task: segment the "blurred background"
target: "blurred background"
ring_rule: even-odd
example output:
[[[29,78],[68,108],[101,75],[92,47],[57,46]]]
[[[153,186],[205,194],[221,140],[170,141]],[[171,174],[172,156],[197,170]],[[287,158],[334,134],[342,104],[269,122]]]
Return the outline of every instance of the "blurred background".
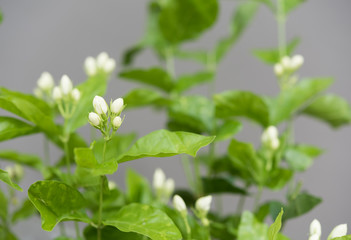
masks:
[[[90,1],[86,0],[66,1],[45,1],[33,0],[3,1],[0,4],[5,19],[0,26],[0,86],[13,90],[31,93],[36,86],[36,82],[43,71],[49,71],[54,77],[57,83],[63,74],[67,74],[76,85],[86,79],[83,69],[84,59],[88,56],[95,56],[104,50],[119,63],[123,52],[142,37],[145,25],[147,0],[121,1]],[[301,117],[296,123],[296,140],[315,145],[325,149],[325,153],[315,161],[314,166],[306,172],[298,175],[297,179],[303,181],[303,188],[314,195],[322,197],[324,202],[305,216],[288,221],[283,233],[294,239],[308,239],[309,224],[316,217],[322,224],[323,240],[336,224],[347,223],[351,226],[351,193],[348,186],[351,182],[351,153],[351,126],[334,131],[326,125],[313,120]],[[302,40],[296,52],[305,56],[305,63],[300,71],[300,76],[317,77],[335,77],[335,82],[330,91],[342,96],[351,102],[351,46],[351,0],[309,0],[290,14],[287,23],[287,31],[288,39],[298,36]],[[217,92],[232,89],[249,90],[260,94],[273,95],[279,91],[272,68],[262,63],[251,54],[255,48],[277,47],[277,28],[275,19],[267,8],[261,6],[260,10],[250,26],[238,43],[225,58],[218,68],[218,76],[215,87]],[[151,180],[156,167],[163,168],[167,176],[175,178],[177,186],[187,186],[179,158],[174,157],[163,159],[147,159],[121,164],[117,173],[110,178],[116,181],[118,185],[124,186],[125,170],[130,166]],[[151,109],[125,111],[126,118],[120,130],[125,133],[133,131],[138,132],[141,137],[152,131],[165,127],[166,116]],[[204,48],[212,46],[220,36],[224,36],[228,32],[231,15],[238,1],[220,0],[220,15],[217,24],[198,41],[186,45],[187,48]],[[18,149],[24,152],[43,155],[43,135],[36,135],[0,143],[0,149]],[[40,225],[40,217],[35,217],[32,221],[18,224],[14,229],[21,239],[47,239],[57,235],[57,229],[50,233],[42,231]],[[115,73],[110,82],[106,99],[114,99],[122,96],[138,85],[117,79]],[[260,130],[253,124],[245,123],[242,132],[236,137],[243,141],[259,142]],[[135,62],[135,66],[152,66],[158,64],[157,60],[150,51],[145,51]],[[25,191],[18,195],[24,197],[30,184],[41,178],[33,172],[26,170],[26,177],[21,186]],[[176,62],[176,72],[181,73],[191,72],[201,66],[184,62]],[[224,210],[229,212],[234,210],[238,198],[226,196]],[[266,191],[263,199],[282,198],[285,193],[277,193]],[[51,145],[52,159],[58,158],[61,152]],[[207,94],[209,87],[201,87],[191,93]],[[88,138],[90,130],[88,125],[81,130],[82,134]],[[7,164],[0,161],[0,167],[4,168]],[[10,115],[1,109],[0,115]],[[117,72],[121,71],[121,66],[117,64]],[[250,201],[245,208],[250,209]],[[223,152],[227,146],[221,146]]]

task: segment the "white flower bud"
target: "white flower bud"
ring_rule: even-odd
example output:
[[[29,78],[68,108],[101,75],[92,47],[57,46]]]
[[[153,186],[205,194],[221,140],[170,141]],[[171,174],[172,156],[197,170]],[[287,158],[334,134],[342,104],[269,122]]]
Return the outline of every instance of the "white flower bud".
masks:
[[[122,121],[121,117],[118,116],[114,118],[112,122],[113,127],[116,129],[117,129],[121,126],[122,122]]]
[[[45,91],[51,91],[51,90],[54,86],[54,80],[51,74],[47,72],[43,72],[37,82],[38,87],[42,90]]]
[[[106,114],[108,110],[108,106],[105,100],[100,96],[95,96],[93,100],[93,106],[95,110],[96,113],[100,115],[105,114]]]
[[[56,87],[58,86],[54,87],[52,95],[52,98],[56,101],[58,101],[62,99],[63,95],[62,96],[62,92],[60,88],[61,87]]]
[[[175,183],[173,179],[170,178],[166,180],[164,184],[164,188],[165,194],[167,197],[168,199],[171,196],[174,191],[175,187]]]
[[[285,56],[281,59],[281,64],[284,69],[291,69],[292,63],[291,59],[289,58],[291,57]]]
[[[107,59],[103,67],[104,71],[108,73],[112,72],[115,68],[116,67],[116,63],[114,59],[110,58],[108,59]]]
[[[90,112],[89,115],[89,117],[88,117],[91,124],[92,125],[95,127],[99,126],[101,122],[101,119],[99,115],[93,112]]]
[[[96,60],[97,66],[97,67],[102,68],[104,68],[105,64],[109,58],[108,54],[105,52],[101,52],[97,57],[97,62]]]
[[[15,176],[15,169],[14,168],[10,166],[6,166],[4,170],[8,173],[9,176],[12,180]]]
[[[320,237],[322,233],[321,230],[321,226],[320,222],[316,219],[315,219],[311,222],[310,227],[310,236],[315,235],[319,236],[318,237],[318,238]]]
[[[176,210],[182,213],[186,213],[187,207],[186,209],[186,205],[184,201],[179,195],[175,195],[173,198],[173,205]]]
[[[210,195],[208,196],[202,197],[197,200],[195,204],[195,208],[204,215],[206,215],[210,209],[211,204],[212,200],[212,196]]]
[[[154,173],[153,178],[153,185],[154,189],[158,190],[163,188],[166,178],[165,174],[162,169],[158,168],[157,168]]]
[[[108,181],[108,186],[109,190],[112,190],[117,188],[117,187],[116,183],[112,181]]]
[[[311,235],[308,239],[309,240],[320,240],[320,235],[314,234],[315,235]]]
[[[328,240],[339,237],[345,236],[347,233],[347,224],[341,224],[337,226],[332,230],[332,231],[328,237]]]
[[[303,64],[304,63],[304,59],[302,55],[296,55],[292,57],[291,61],[291,65],[292,69],[296,70],[296,69],[300,68]]]
[[[93,76],[95,75],[97,71],[96,60],[92,57],[87,57],[85,60],[84,64],[84,68],[87,75],[89,76]]]
[[[283,66],[279,63],[278,63],[274,65],[274,71],[275,75],[279,77],[280,76],[283,74],[284,70]]]
[[[115,100],[114,100],[111,105],[110,108],[111,112],[118,115],[119,114],[122,112],[124,106],[124,102],[123,98],[119,98]]]
[[[261,140],[263,144],[269,147],[274,150],[276,150],[278,147],[279,149],[280,142],[278,136],[278,131],[276,127],[274,126],[268,126],[270,127],[266,128],[261,137]]]
[[[60,85],[63,95],[69,95],[72,90],[73,86],[72,82],[68,76],[67,75],[63,75],[60,82]]]
[[[71,93],[71,95],[74,101],[77,102],[78,102],[81,96],[81,95],[80,91],[76,88],[74,88]]]

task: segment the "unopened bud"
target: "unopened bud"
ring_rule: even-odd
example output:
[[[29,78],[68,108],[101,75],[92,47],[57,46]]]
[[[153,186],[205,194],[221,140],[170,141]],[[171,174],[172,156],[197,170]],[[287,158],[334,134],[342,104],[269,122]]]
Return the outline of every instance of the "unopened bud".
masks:
[[[71,93],[71,95],[74,101],[77,102],[78,102],[81,96],[81,95],[80,91],[76,88],[74,88]]]
[[[84,64],[84,68],[87,75],[89,76],[93,76],[95,75],[97,71],[96,60],[92,57],[87,57],[85,60]]]
[[[114,129],[118,129],[121,125],[122,124],[122,120],[121,117],[118,116],[114,118],[112,124],[114,128]]]
[[[60,88],[61,87],[56,87],[58,86],[54,87],[52,95],[52,98],[56,101],[58,101],[62,99],[63,95],[62,96],[62,92]]]
[[[261,140],[263,144],[269,147],[274,150],[276,150],[278,147],[279,149],[280,142],[278,136],[278,131],[276,127],[274,126],[269,126],[263,133],[261,137]]]
[[[184,214],[185,213],[186,215],[186,209],[187,211],[186,205],[183,199],[178,195],[174,195],[173,200],[173,205],[176,210]]]
[[[281,64],[284,69],[291,69],[291,61],[290,57],[286,56],[284,56],[281,60]]]
[[[291,62],[291,68],[295,70],[296,70],[302,66],[304,62],[304,59],[302,55],[296,55],[292,57]]]
[[[96,113],[100,115],[105,114],[106,114],[108,110],[108,106],[105,100],[100,96],[95,96],[93,100],[93,106]]]
[[[316,219],[315,219],[311,222],[310,227],[310,236],[315,235],[319,236],[320,237],[322,233],[321,230],[321,226],[320,222]]]
[[[53,78],[51,74],[47,72],[43,72],[37,82],[38,87],[42,90],[45,91],[51,91],[51,90],[54,86],[54,82]]]
[[[102,52],[97,56],[96,65],[97,63],[97,67],[102,68],[104,68],[105,64],[109,58],[108,54],[106,52]]]
[[[309,236],[308,240],[320,240],[320,236],[316,234]]]
[[[89,120],[92,126],[97,127],[100,125],[101,121],[101,119],[99,115],[93,112],[90,112],[89,115]]]
[[[212,196],[210,195],[208,196],[202,197],[197,200],[195,204],[195,206],[196,210],[200,212],[202,215],[206,215],[210,209],[211,204],[212,200]]]
[[[69,95],[72,90],[73,86],[72,82],[68,76],[67,75],[63,75],[60,82],[60,85],[63,95]]]
[[[108,59],[107,59],[103,66],[104,71],[108,73],[112,72],[115,68],[116,67],[116,63],[114,59],[110,58]]]
[[[283,66],[279,63],[278,63],[274,65],[274,73],[277,74],[275,75],[279,77],[280,76],[283,74],[284,70]]]
[[[123,98],[119,98],[115,100],[114,100],[111,105],[110,108],[111,112],[118,115],[122,112],[124,106],[124,102]]]
[[[108,181],[108,186],[109,190],[112,190],[117,188],[117,187],[116,183],[112,181]]]
[[[173,194],[175,187],[175,183],[173,179],[170,178],[166,180],[164,184],[164,188],[165,194],[167,197],[168,198]],[[168,202],[168,199],[167,200]]]
[[[347,233],[347,224],[341,224],[337,226],[332,230],[332,231],[328,237],[328,240],[339,237],[345,236]]]
[[[154,173],[153,178],[153,185],[154,189],[159,190],[157,189],[162,189],[164,185],[166,178],[165,174],[162,169],[158,168],[157,168]]]

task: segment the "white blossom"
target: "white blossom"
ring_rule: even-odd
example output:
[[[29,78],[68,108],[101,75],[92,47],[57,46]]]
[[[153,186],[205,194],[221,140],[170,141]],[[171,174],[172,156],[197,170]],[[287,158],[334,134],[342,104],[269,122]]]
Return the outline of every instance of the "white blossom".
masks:
[[[51,74],[47,72],[43,72],[37,82],[38,87],[42,90],[45,91],[51,91],[51,90],[54,86],[54,80]]]
[[[99,115],[93,112],[90,112],[89,115],[89,117],[88,117],[91,124],[92,125],[95,127],[98,127],[100,125],[101,121],[101,119]]]
[[[102,67],[103,67],[104,71],[108,73],[112,72],[115,68],[116,67],[116,63],[114,59],[110,58],[108,59],[107,59]]]
[[[269,127],[265,129],[261,137],[261,140],[263,144],[269,147],[274,150],[278,149],[280,144],[279,138],[279,134],[277,128],[274,126],[269,126]]]
[[[157,168],[154,173],[153,178],[153,185],[154,189],[158,190],[163,188],[164,184],[166,180],[166,178],[165,174],[161,168]]]
[[[339,237],[345,236],[347,233],[347,224],[341,224],[337,226],[332,230],[332,231],[328,237],[328,240]]]
[[[92,57],[87,57],[85,60],[84,64],[84,68],[87,75],[90,76],[94,76],[97,72],[97,65],[96,60]]]
[[[71,93],[71,95],[74,101],[78,102],[81,96],[81,95],[80,91],[76,88],[74,88]]]
[[[168,198],[171,196],[174,191],[175,187],[175,183],[173,179],[171,178],[170,178],[166,180],[164,184],[164,188],[165,194],[167,197]]]
[[[295,70],[299,68],[303,65],[304,61],[304,59],[302,55],[294,55],[291,60],[291,68]]]
[[[104,67],[109,58],[108,54],[106,52],[102,52],[97,56],[96,65],[97,63],[97,67],[101,68],[105,68]]]
[[[52,98],[56,101],[58,101],[62,99],[63,95],[61,89],[62,88],[55,86],[57,87],[54,87],[52,95]]]
[[[182,213],[186,213],[186,205],[183,199],[178,195],[174,195],[173,200],[173,205],[176,210]]]
[[[195,204],[195,208],[204,215],[206,215],[210,209],[211,204],[212,200],[212,196],[210,195],[208,196],[202,197],[197,200]]]
[[[96,113],[100,115],[105,114],[106,114],[108,110],[108,106],[105,100],[100,96],[95,96],[93,100],[93,106]]]
[[[315,219],[311,222],[310,227],[310,236],[314,235],[318,236],[318,240],[319,239],[322,233],[321,230],[321,226],[320,222],[316,219]]]
[[[282,65],[283,64],[278,63],[274,65],[274,72],[278,77],[282,75],[284,71],[284,69]]]
[[[122,121],[121,117],[117,116],[113,119],[112,124],[115,129],[117,129],[121,126],[122,122]]]
[[[63,95],[67,95],[70,94],[73,88],[73,85],[71,80],[67,75],[63,75],[60,82],[60,85]]]
[[[114,100],[111,105],[110,108],[111,112],[115,114],[120,114],[123,109],[124,105],[124,101],[123,98],[119,98],[115,100]]]

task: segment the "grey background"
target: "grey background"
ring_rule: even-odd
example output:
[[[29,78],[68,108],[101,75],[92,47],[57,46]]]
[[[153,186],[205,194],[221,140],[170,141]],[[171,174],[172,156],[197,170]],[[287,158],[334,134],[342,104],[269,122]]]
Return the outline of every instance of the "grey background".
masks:
[[[95,56],[102,51],[106,51],[118,61],[123,51],[142,36],[145,23],[147,0],[113,1],[23,1],[9,1],[1,0],[0,5],[5,17],[4,21],[0,26],[0,85],[10,89],[27,92],[32,92],[38,78],[43,71],[50,71],[57,81],[64,74],[68,74],[76,84],[81,82],[86,78],[81,66],[86,56]],[[325,154],[317,160],[311,169],[296,178],[304,182],[304,188],[314,194],[323,198],[323,203],[307,215],[288,222],[284,232],[293,239],[307,239],[310,222],[316,217],[322,222],[323,239],[327,237],[333,226],[342,223],[351,224],[351,197],[348,184],[351,184],[350,167],[350,153],[351,127],[346,127],[336,131],[331,130],[328,126],[310,119],[300,118],[295,124],[297,141],[313,144],[327,149]],[[351,49],[350,14],[351,4],[350,0],[310,0],[289,16],[287,27],[288,37],[300,36],[302,40],[297,52],[305,56],[305,63],[300,72],[301,76],[333,76],[336,80],[330,91],[341,95],[351,102],[350,87],[351,66],[350,61]],[[268,95],[278,93],[278,88],[271,68],[263,64],[252,56],[251,51],[255,48],[276,46],[276,24],[273,17],[266,8],[261,8],[255,20],[238,44],[229,54],[219,67],[216,85],[216,93],[229,89],[244,89]],[[175,157],[168,159],[153,159],[141,160],[121,165],[116,175],[112,177],[119,185],[124,186],[124,174],[127,167],[132,167],[150,179],[155,168],[159,166],[163,168],[168,176],[175,178],[178,187],[186,184],[179,159]],[[149,109],[126,112],[126,120],[121,128],[121,132],[137,131],[142,136],[153,130],[163,128],[166,119],[163,113],[156,113]],[[227,34],[229,21],[236,1],[221,0],[221,12],[218,24],[197,43],[187,44],[187,47],[211,47],[219,37]],[[24,152],[42,154],[43,136],[38,135],[0,143],[0,149],[19,149]],[[58,234],[56,228],[51,234],[40,230],[40,218],[35,218],[29,222],[21,223],[13,228],[22,239],[47,239]],[[121,97],[137,85],[124,82],[112,77],[106,99]],[[238,138],[244,141],[258,141],[261,131],[254,125],[247,123]],[[135,66],[151,66],[157,64],[156,60],[148,50],[136,62]],[[198,65],[181,62],[176,62],[176,73],[190,72],[200,68]],[[18,195],[24,196],[29,185],[41,177],[28,170],[22,186],[25,192]],[[225,210],[229,212],[234,210],[237,202],[237,197],[225,197]],[[263,198],[281,198],[286,192],[278,193],[266,191]],[[52,160],[59,155],[59,151],[51,146]],[[193,93],[207,94],[207,87],[201,87]],[[88,138],[90,129],[84,127],[82,134]],[[250,209],[250,200],[245,208]],[[0,115],[8,114],[1,110]],[[0,162],[2,168],[7,164]]]

